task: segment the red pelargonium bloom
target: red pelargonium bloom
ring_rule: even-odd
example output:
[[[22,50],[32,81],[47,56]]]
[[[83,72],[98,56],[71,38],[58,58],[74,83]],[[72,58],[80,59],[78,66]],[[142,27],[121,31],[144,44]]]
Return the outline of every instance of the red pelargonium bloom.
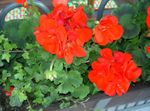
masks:
[[[69,0],[52,0],[52,3],[54,7],[57,7],[59,5],[66,5],[67,7],[68,1]]]
[[[111,49],[107,48],[103,49],[100,52],[101,57],[96,61],[95,60],[92,64],[92,69],[89,73],[88,76],[89,80],[95,84],[98,88],[99,90],[104,91],[104,93],[110,96],[112,96],[116,95],[116,93],[120,96],[124,93],[126,93],[127,92],[130,85],[130,82],[136,82],[136,80],[141,74],[141,69],[137,67],[133,60],[132,61],[132,57],[130,54],[117,51],[113,53]]]
[[[40,18],[40,26],[36,28],[35,34],[37,42],[47,51],[52,54],[56,54],[58,58],[64,58],[67,63],[67,64],[71,64],[73,59],[73,57],[82,57],[86,56],[86,52],[83,47],[83,45],[91,39],[92,35],[92,30],[87,27],[87,17],[83,10],[83,7],[80,7],[75,10],[64,5],[60,5],[56,7],[55,7],[53,11],[48,16],[46,15],[42,15]]]
[[[150,53],[150,46],[145,47],[146,50],[149,55]]]
[[[100,45],[106,45],[110,42],[114,42],[112,41],[120,39],[123,34],[124,30],[123,32],[123,28],[122,26],[118,24],[118,20],[115,16],[111,15],[107,15],[105,16],[100,20],[98,25],[95,27],[94,32],[95,36],[94,38],[95,42],[99,44]]]
[[[16,3],[23,5],[25,8],[27,5],[27,0],[16,0]]]
[[[146,23],[148,28],[150,29],[150,5],[147,10],[147,14],[148,14],[146,18]]]
[[[7,96],[11,96],[14,89],[14,87],[12,86],[10,86],[9,91],[4,91],[4,94]]]

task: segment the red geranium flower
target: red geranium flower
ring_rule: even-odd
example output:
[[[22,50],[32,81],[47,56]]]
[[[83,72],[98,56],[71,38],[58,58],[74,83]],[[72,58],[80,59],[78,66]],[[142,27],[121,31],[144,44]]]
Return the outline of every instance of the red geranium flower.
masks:
[[[27,0],[16,0],[16,3],[23,5],[25,8],[27,5]]]
[[[56,54],[58,58],[64,58],[67,63],[67,64],[71,64],[74,56],[78,57],[82,57],[86,56],[86,53],[83,47],[83,45],[91,39],[92,35],[92,30],[87,27],[87,17],[83,10],[83,7],[80,7],[77,9],[70,8],[64,5],[60,5],[56,7],[55,7],[53,11],[48,16],[46,15],[42,15],[40,18],[40,26],[36,28],[35,34],[37,42],[47,51],[52,54]]]
[[[89,72],[88,76],[89,80],[95,84],[98,88],[99,90],[104,91],[106,95],[112,96],[116,95],[116,93],[120,96],[124,93],[126,93],[127,92],[130,85],[130,81],[135,82],[137,78],[141,75],[141,69],[137,67],[133,60],[131,55],[127,53],[123,53],[118,51],[114,52],[114,55],[111,49],[105,48],[106,49],[102,49],[100,52],[101,57],[97,59],[99,60],[92,63],[92,71]]]
[[[59,5],[66,5],[67,7],[68,1],[69,0],[52,0],[52,3],[54,7],[55,7]]]
[[[11,96],[14,89],[14,87],[12,86],[10,86],[9,91],[4,91],[4,94],[7,96]]]
[[[145,47],[146,50],[149,55],[150,53],[150,46]]]
[[[147,14],[148,14],[146,18],[146,23],[148,28],[150,28],[150,5],[147,10]]]
[[[122,26],[118,24],[118,20],[115,16],[111,15],[107,15],[105,16],[100,20],[98,25],[96,26],[94,30],[95,36],[94,40],[96,40],[94,41],[100,45],[106,45],[110,42],[114,42],[112,41],[120,39],[123,33],[123,28]]]

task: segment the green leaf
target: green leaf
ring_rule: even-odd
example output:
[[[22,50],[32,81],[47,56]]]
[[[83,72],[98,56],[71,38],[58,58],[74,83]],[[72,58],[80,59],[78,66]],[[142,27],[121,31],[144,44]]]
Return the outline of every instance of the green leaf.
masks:
[[[40,104],[43,102],[43,98],[37,97],[33,100],[33,103]]]
[[[80,86],[74,90],[73,94],[72,92],[73,97],[81,99],[83,99],[88,95],[90,91],[88,86],[82,85]]]
[[[3,81],[8,80],[6,79],[12,75],[7,71],[7,70],[3,70],[2,73],[2,79]]]
[[[149,61],[145,62],[145,63],[142,68],[142,77],[144,80],[145,81],[150,81],[150,62]]]
[[[43,103],[42,104],[46,107],[50,105],[50,104],[58,99],[59,99],[59,95],[58,92],[55,87],[51,87],[46,89],[50,89],[49,93],[50,91],[50,95],[44,98]],[[42,89],[42,91],[43,91],[43,90]]]
[[[14,78],[19,80],[23,80],[23,78],[24,74],[20,72],[21,73],[16,73],[14,76]]]
[[[0,67],[4,66],[4,64],[0,59]]]
[[[146,58],[146,57],[142,49],[139,48],[134,46],[135,45],[132,44],[128,45],[128,46],[126,50],[128,52],[132,54],[133,58],[133,59],[138,66],[143,66],[144,62],[145,64]]]
[[[67,73],[63,72],[57,74],[60,75],[58,77],[54,82],[56,83],[54,84],[59,84],[58,89],[59,92],[65,94],[67,94],[69,92],[73,92],[75,88],[79,87],[82,83],[82,81],[83,81],[81,76],[79,72],[78,71],[74,71],[72,70]]]
[[[8,63],[10,61],[11,55],[8,53],[4,53],[2,56],[2,60],[6,60]]]
[[[57,59],[54,64],[54,70],[59,71],[63,70],[64,65],[64,61],[61,59]]]
[[[58,89],[59,93],[67,94],[69,92],[73,92],[75,88],[71,85],[73,84],[69,84],[68,82],[66,82],[62,83],[62,84],[58,86]]]
[[[87,62],[88,57],[87,56],[83,58],[74,58],[73,63],[74,64],[78,66]]]
[[[124,4],[114,10],[113,11],[113,15],[117,16],[119,20],[119,22],[123,27],[124,31],[123,38],[128,39],[134,38],[135,37],[139,34],[141,30],[140,23],[139,24],[136,20],[136,17],[138,13],[136,9],[134,8],[135,7],[129,4]]]
[[[29,54],[29,52],[25,51],[22,55],[24,59],[30,59]]]
[[[4,39],[5,39],[3,34],[1,35],[0,36],[0,45],[2,43]]]
[[[70,106],[70,102],[63,102],[59,105],[60,109],[62,109],[66,108]]]
[[[18,90],[14,89],[16,90],[13,90],[12,96],[10,98],[10,105],[14,107],[15,106],[21,107],[20,106],[22,105],[23,101],[25,101],[27,98],[27,96],[23,93]]]

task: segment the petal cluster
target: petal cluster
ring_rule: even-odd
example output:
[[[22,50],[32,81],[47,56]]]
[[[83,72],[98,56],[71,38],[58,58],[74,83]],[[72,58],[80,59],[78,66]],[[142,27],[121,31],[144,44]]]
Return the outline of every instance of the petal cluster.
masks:
[[[115,41],[113,40],[117,40],[120,39],[123,34],[124,30],[123,32],[123,28],[122,26],[118,24],[118,20],[115,16],[111,15],[107,15],[105,16],[100,20],[98,25],[95,27],[94,32],[95,36],[94,38],[95,42],[99,44],[100,45],[107,45],[109,43]]]
[[[56,54],[58,58],[64,58],[67,64],[71,64],[73,60],[74,57],[82,57],[86,56],[86,52],[83,47],[83,45],[91,39],[92,35],[92,31],[91,29],[87,27],[87,17],[85,13],[84,12],[83,7],[80,7],[75,10],[75,9],[70,7],[70,8],[65,5],[58,5],[58,6],[54,8],[54,9],[50,14],[46,15],[42,15],[40,18],[40,26],[36,28],[35,34],[37,42],[48,52],[52,54]]]
[[[146,18],[146,23],[148,28],[150,29],[150,5],[147,10],[147,14],[148,14]]]
[[[98,88],[99,90],[104,91],[104,93],[110,96],[112,96],[116,95],[116,93],[120,96],[124,93],[126,93],[127,92],[130,85],[130,82],[136,82],[136,80],[141,74],[141,69],[137,67],[133,60],[132,61],[132,57],[130,54],[117,51],[116,51],[113,53],[111,49],[107,48],[103,49],[100,52],[101,57],[96,61],[95,60],[92,64],[92,69],[89,73],[88,76],[89,80],[95,84]]]

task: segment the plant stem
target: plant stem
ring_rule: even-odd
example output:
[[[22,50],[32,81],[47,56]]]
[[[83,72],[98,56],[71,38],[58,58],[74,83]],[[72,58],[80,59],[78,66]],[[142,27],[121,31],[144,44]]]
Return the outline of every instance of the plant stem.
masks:
[[[32,106],[27,96],[27,100],[29,107],[29,109],[32,109]]]
[[[55,56],[51,62],[50,67],[50,71],[52,71],[54,63],[57,57]]]
[[[0,48],[0,52],[4,52],[15,53],[20,53],[28,51],[29,52],[34,50],[25,50],[27,51],[21,50],[11,50],[13,51],[9,50],[1,50]]]

